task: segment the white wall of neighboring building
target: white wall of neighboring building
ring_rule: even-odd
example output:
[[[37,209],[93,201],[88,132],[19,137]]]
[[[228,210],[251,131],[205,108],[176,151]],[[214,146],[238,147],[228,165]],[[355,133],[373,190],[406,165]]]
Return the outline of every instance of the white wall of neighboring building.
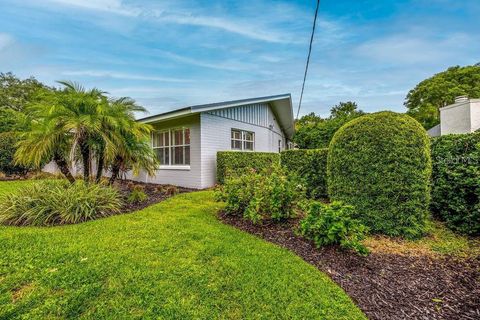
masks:
[[[438,135],[472,133],[480,128],[480,99],[474,99],[460,98],[453,104],[440,109],[440,131]]]
[[[470,99],[470,112],[471,116],[470,117],[471,121],[471,125],[470,132],[473,132],[479,129],[480,129],[480,99]]]
[[[462,103],[457,103],[440,109],[440,133],[443,135],[447,134],[462,133],[470,132],[470,111],[469,102]]]

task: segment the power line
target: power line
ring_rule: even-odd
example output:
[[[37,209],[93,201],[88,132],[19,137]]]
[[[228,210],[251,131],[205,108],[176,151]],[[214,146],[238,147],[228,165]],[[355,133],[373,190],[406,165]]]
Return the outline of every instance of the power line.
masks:
[[[319,8],[320,0],[317,0],[317,4],[314,18],[312,31],[310,41],[308,54],[306,64],[304,76],[303,81],[300,98],[298,107],[296,119],[298,119],[299,114],[301,107],[303,96],[306,79],[308,70],[311,53],[312,49],[312,45],[316,26],[316,22]]]

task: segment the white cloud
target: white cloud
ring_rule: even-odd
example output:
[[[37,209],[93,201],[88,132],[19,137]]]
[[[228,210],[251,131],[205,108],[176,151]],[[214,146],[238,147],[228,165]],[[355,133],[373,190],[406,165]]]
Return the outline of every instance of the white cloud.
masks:
[[[206,68],[223,70],[232,71],[240,71],[249,69],[254,67],[254,65],[246,63],[239,62],[236,60],[216,62],[207,62],[197,59],[187,57],[170,52],[158,50],[161,55],[167,58],[175,61],[192,65]]]
[[[191,82],[191,80],[185,79],[167,77],[153,76],[148,76],[135,74],[116,72],[111,71],[93,70],[83,70],[79,71],[66,71],[62,72],[63,75],[72,76],[85,76],[89,77],[110,78],[116,79],[135,80],[153,81],[168,82]]]
[[[76,0],[47,0],[47,3],[72,7],[93,11],[106,12],[113,14],[150,20],[154,22],[203,27],[215,29],[239,35],[252,39],[275,43],[288,43],[295,42],[295,37],[284,32],[272,30],[262,23],[261,21],[266,19],[241,19],[234,17],[215,16],[191,13],[192,12],[185,13],[187,8],[165,9],[160,9],[149,7],[135,7],[126,4],[120,0],[98,0],[94,1]],[[163,2],[161,6],[166,6]]]
[[[159,22],[175,23],[176,24],[196,26],[213,28],[240,35],[248,38],[270,42],[282,43],[285,42],[292,42],[292,39],[288,39],[284,34],[269,30],[251,21],[236,21],[233,17],[225,18],[210,16],[195,15],[191,14],[190,15],[172,14],[162,12],[158,12],[157,17]]]
[[[8,34],[4,33],[0,33],[0,51],[2,51],[8,48],[14,41],[13,37],[12,37]]]
[[[139,9],[124,5],[121,0],[96,0],[92,1],[84,0],[46,0],[56,4],[74,7],[87,10],[100,11],[108,12],[121,15],[130,16],[138,16],[141,12]]]
[[[357,47],[356,52],[360,55],[374,60],[396,64],[438,63],[444,61],[455,61],[455,57],[462,56],[465,51],[469,51],[472,47],[473,42],[470,36],[460,33],[449,34],[441,37],[431,36],[412,33],[407,33],[403,34],[397,34],[374,40],[364,43]]]

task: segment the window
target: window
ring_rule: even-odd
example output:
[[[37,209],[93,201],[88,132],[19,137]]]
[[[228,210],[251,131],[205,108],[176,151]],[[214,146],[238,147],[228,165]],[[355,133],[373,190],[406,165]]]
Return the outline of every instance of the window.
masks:
[[[190,132],[189,128],[178,128],[154,132],[152,138],[152,146],[161,165],[166,166],[170,166],[172,165],[177,166],[190,165]]]
[[[241,130],[236,129],[232,129],[231,132],[231,149],[234,150],[246,150],[253,151],[254,149],[254,133],[252,132]]]
[[[282,141],[280,140],[278,140],[278,152],[281,152],[282,150]]]

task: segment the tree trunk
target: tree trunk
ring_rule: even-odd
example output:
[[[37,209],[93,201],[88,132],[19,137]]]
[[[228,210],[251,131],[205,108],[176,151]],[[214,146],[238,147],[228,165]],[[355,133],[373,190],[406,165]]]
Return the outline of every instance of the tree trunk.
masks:
[[[83,177],[86,184],[90,181],[90,148],[86,140],[86,138],[84,142],[83,139],[79,144],[80,148],[80,152],[82,157],[83,167]]]
[[[109,184],[112,185],[115,181],[119,174],[122,160],[121,158],[117,156],[114,161],[113,166],[112,164],[111,176],[109,180]]]
[[[102,149],[98,155],[97,164],[96,183],[99,183],[101,179],[103,173],[104,163],[104,151],[102,147]]]
[[[67,179],[69,182],[73,184],[75,181],[75,179],[71,173],[69,169],[68,165],[66,161],[63,157],[58,154],[55,154],[53,159],[56,164],[62,173]]]

